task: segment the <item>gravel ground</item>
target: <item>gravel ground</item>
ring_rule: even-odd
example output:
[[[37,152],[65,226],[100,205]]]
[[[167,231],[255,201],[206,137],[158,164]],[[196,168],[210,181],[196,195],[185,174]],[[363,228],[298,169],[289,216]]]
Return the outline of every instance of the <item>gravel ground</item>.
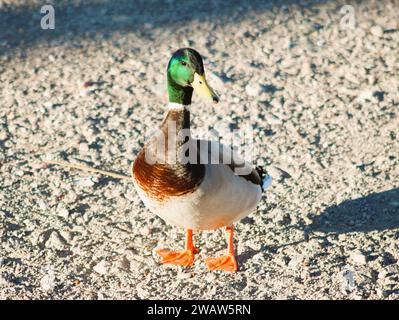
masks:
[[[45,1],[0,0],[0,299],[139,299],[158,298],[165,299],[399,299],[399,118],[399,5],[398,1],[200,1],[56,1],[56,30],[40,30],[40,7]],[[195,241],[201,250],[194,267],[185,270],[172,266],[161,266],[153,253],[156,246],[183,247],[184,231],[171,227],[149,212],[140,201],[131,182],[43,164],[42,159],[55,159],[79,163],[128,175],[131,164],[144,142],[146,132],[161,121],[167,99],[165,92],[165,68],[171,53],[182,46],[192,46],[203,54],[210,79],[223,99],[216,109],[195,100],[193,108],[193,126],[196,132],[214,127],[223,132],[233,128],[251,128],[255,131],[256,162],[265,166],[275,181],[255,212],[236,225],[236,241],[240,271],[235,274],[206,271],[204,257],[217,255],[225,249],[224,235],[220,230],[195,234]],[[353,28],[341,22],[343,4],[352,4],[356,23]]]

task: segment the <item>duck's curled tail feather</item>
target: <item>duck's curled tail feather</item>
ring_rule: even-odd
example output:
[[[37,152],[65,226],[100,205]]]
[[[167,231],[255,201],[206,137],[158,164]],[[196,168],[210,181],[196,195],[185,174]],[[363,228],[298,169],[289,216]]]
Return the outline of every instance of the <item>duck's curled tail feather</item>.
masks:
[[[271,185],[272,181],[272,178],[269,174],[268,176],[265,170],[264,170],[262,166],[258,166],[255,168],[261,179],[261,183],[260,184],[262,191],[264,191]]]

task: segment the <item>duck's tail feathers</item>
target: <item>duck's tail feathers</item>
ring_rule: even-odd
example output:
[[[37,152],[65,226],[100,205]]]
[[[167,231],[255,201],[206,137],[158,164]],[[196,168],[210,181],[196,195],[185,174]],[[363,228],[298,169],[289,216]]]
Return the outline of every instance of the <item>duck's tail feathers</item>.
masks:
[[[262,181],[262,188],[263,192],[265,190],[271,185],[272,181],[272,177],[270,175],[266,175]]]
[[[272,181],[272,177],[266,173],[266,171],[261,166],[257,166],[256,169],[256,170],[259,175],[261,179],[261,183],[260,184],[262,191],[264,191],[271,185]]]

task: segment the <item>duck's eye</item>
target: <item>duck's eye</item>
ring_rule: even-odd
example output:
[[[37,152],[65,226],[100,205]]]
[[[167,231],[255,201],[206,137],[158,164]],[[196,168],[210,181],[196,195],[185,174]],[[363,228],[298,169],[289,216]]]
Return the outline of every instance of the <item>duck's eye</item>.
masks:
[[[185,66],[188,64],[184,61],[181,61],[181,63],[184,67]]]

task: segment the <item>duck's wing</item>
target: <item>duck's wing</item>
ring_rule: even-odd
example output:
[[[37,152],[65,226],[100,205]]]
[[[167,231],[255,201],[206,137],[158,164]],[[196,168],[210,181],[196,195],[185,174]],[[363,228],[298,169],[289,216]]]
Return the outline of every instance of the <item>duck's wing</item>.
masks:
[[[269,176],[264,177],[264,171],[261,167],[253,168],[253,166],[240,155],[231,148],[216,141],[198,140],[199,149],[202,161],[208,161],[207,163],[224,165],[230,168],[234,174],[256,185],[259,185],[264,190],[271,184],[271,177]]]

